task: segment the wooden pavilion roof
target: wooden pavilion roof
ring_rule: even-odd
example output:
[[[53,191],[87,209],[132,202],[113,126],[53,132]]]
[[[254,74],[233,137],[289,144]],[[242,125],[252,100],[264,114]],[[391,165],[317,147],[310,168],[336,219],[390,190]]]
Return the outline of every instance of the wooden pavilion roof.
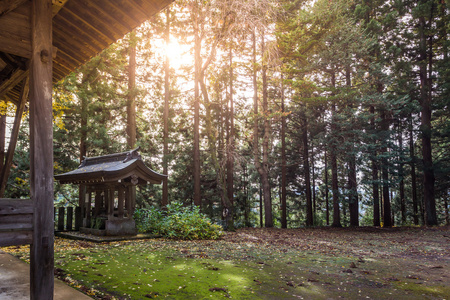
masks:
[[[53,0],[53,82],[58,81],[66,76],[88,61],[110,45],[138,26],[172,2],[173,0]],[[31,29],[30,22],[31,2],[27,0],[1,0],[0,6],[0,100],[4,99],[17,103],[20,97],[20,83],[28,74],[28,66],[31,55]]]
[[[118,153],[95,157],[86,157],[78,168],[69,172],[54,176],[61,183],[90,184],[106,183],[129,182],[135,185],[148,183],[161,184],[163,180],[167,178],[167,175],[160,174],[148,168],[141,159],[137,149],[126,152]]]

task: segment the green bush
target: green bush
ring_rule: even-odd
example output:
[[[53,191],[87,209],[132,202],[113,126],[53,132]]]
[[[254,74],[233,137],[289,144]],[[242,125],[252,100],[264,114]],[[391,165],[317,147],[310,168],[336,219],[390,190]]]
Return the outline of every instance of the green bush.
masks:
[[[165,211],[154,208],[148,209],[137,209],[134,215],[136,226],[139,232],[148,232],[162,235],[169,238],[189,240],[204,239],[217,239],[223,234],[222,227],[213,223],[206,215],[202,214],[198,206],[185,207],[180,203],[172,203],[167,206]]]
[[[136,227],[139,232],[143,233],[147,232],[154,233],[159,233],[160,229],[163,219],[163,213],[158,209],[153,207],[149,209],[136,209],[134,213],[134,218],[136,223]]]

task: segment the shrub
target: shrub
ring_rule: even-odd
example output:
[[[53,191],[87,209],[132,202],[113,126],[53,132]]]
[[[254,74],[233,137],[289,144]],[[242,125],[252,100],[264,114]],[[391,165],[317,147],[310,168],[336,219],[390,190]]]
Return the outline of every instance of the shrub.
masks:
[[[136,209],[133,216],[135,220],[137,230],[142,233],[146,232],[155,233],[159,233],[161,224],[163,219],[163,213],[158,209],[153,207],[149,209]]]
[[[169,238],[189,240],[204,239],[217,239],[223,234],[221,226],[212,223],[210,219],[206,215],[202,214],[198,206],[185,207],[180,203],[174,203],[168,204],[165,211],[154,208],[148,209],[137,209],[134,216],[135,217],[136,225],[139,232],[149,232],[162,235]]]

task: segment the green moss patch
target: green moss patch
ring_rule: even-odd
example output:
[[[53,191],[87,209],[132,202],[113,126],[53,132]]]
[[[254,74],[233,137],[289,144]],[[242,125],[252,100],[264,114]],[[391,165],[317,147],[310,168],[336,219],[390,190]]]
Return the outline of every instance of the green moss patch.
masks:
[[[388,265],[378,260],[365,260],[352,256],[326,256],[320,253],[299,251],[292,249],[281,249],[267,245],[247,244],[239,245],[222,241],[190,242],[145,240],[141,242],[98,244],[90,248],[56,254],[57,267],[65,272],[63,278],[71,280],[91,291],[99,298],[113,296],[117,299],[142,299],[157,298],[180,299],[218,299],[222,298],[243,299],[327,299],[339,296],[347,298],[394,298],[403,299],[407,294],[409,299],[423,299],[424,295],[432,299],[442,297],[449,290],[441,289],[435,285],[420,289],[413,289],[408,285],[403,286],[398,281],[407,282],[413,280],[398,272],[397,262],[393,261]]]
[[[241,229],[233,233],[227,233],[222,240],[210,241],[179,241],[159,239],[98,243],[57,238],[55,246],[55,274],[69,284],[98,299],[148,299],[153,298],[176,299],[398,299],[447,299],[450,292],[450,263],[448,256],[450,245],[442,240],[449,233],[445,230],[423,229],[387,230],[363,229],[295,229],[290,230],[270,229]],[[27,261],[30,250],[26,247],[11,247],[3,249]]]

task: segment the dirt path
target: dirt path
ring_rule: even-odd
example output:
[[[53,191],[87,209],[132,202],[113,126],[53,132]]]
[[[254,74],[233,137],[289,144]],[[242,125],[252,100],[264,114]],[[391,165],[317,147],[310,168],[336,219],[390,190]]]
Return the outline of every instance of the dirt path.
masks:
[[[425,260],[429,261],[440,260],[447,263],[450,258],[450,231],[449,227],[433,228],[412,228],[408,227],[384,229],[385,228],[362,227],[360,228],[328,228],[306,229],[267,229],[253,228],[241,229],[232,233],[226,233],[224,240],[233,243],[249,242],[270,245],[282,248],[289,248],[301,251],[314,251],[329,255],[366,256],[384,258],[395,257],[400,258]]]

